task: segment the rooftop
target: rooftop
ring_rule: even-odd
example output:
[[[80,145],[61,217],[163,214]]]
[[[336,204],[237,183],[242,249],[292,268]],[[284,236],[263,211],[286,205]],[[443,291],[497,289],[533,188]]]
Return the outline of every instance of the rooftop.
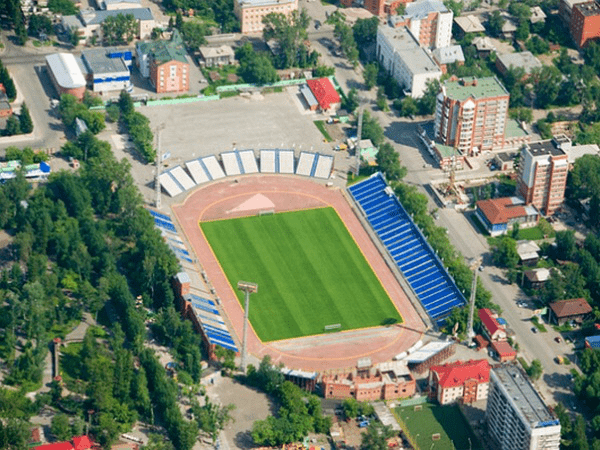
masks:
[[[141,52],[145,54],[151,54],[154,59],[160,64],[175,60],[184,63],[188,63],[186,50],[180,34],[178,30],[174,30],[170,40],[162,40],[141,42],[137,44]]]
[[[482,212],[491,224],[502,224],[506,223],[512,219],[529,216],[530,215],[536,215],[537,213],[534,209],[524,206],[524,202],[519,197],[503,197],[494,199],[481,200],[476,203],[477,208]]]
[[[504,365],[491,370],[493,380],[499,383],[512,400],[512,404],[515,406],[519,413],[532,428],[553,425],[559,425],[559,421],[554,417],[539,395],[523,372],[516,365]]]
[[[497,331],[503,329],[499,324],[494,315],[495,315],[490,309],[486,308],[481,308],[478,312],[479,317],[482,323],[491,336]]]
[[[497,58],[504,67],[509,68],[513,67],[516,68],[523,68],[527,74],[530,74],[533,69],[542,67],[542,63],[529,51],[519,52],[499,54],[498,53]]]
[[[56,54],[47,55],[46,60],[58,84],[64,88],[78,88],[86,85],[86,81],[77,63],[74,55],[70,53],[54,53]]]
[[[97,24],[101,24],[109,17],[115,17],[119,15],[133,15],[136,20],[154,20],[154,16],[149,8],[129,8],[131,9],[111,10],[84,10],[80,11],[81,20],[85,26]]]
[[[468,16],[455,17],[454,22],[461,28],[464,33],[485,32],[485,27],[481,23],[477,17],[473,15],[466,15]]]
[[[472,43],[476,47],[477,51],[483,52],[486,51],[496,51],[496,48],[491,40],[488,36],[479,36],[474,39]]]
[[[529,135],[519,124],[515,119],[507,118],[506,122],[505,131],[505,138],[515,138],[524,136]]]
[[[545,20],[547,16],[539,6],[534,6],[530,8],[531,12],[530,22],[535,23],[540,22]]]
[[[525,148],[531,155],[535,157],[540,156],[559,156],[566,155],[566,152],[562,149],[560,147],[554,139],[550,139],[548,140],[539,141],[527,144]]]
[[[84,64],[84,67],[88,73],[97,74],[101,74],[119,72],[130,72],[122,58],[111,58],[109,55],[110,49],[98,48],[96,49],[91,49],[83,50],[82,55],[82,60]]]
[[[446,96],[454,100],[464,101],[469,98],[480,99],[494,97],[509,96],[508,92],[496,77],[486,77],[482,78],[467,77],[457,80],[448,80],[442,85]]]
[[[581,12],[583,16],[596,16],[600,15],[600,5],[595,1],[591,2],[586,2],[575,5],[575,8]]]
[[[134,3],[142,5],[141,4],[141,0],[102,0],[102,2],[104,5],[105,8],[107,6],[105,5],[110,5],[124,3]]]
[[[435,142],[435,146],[437,150],[443,158],[450,158],[457,155],[462,155],[462,152],[458,149],[454,147],[442,144],[436,143]]]
[[[464,62],[465,58],[462,49],[461,45],[452,45],[452,46],[440,48],[437,48],[432,51],[434,58],[439,64],[449,64],[457,62]]]
[[[561,300],[561,301],[550,303],[549,306],[556,316],[556,317],[561,318],[573,316],[582,315],[588,314],[592,312],[592,309],[588,302],[583,298],[579,298],[577,299]]]
[[[586,343],[592,348],[596,349],[600,348],[600,335],[596,335],[598,336],[589,336],[585,338]]]
[[[272,5],[292,3],[296,3],[298,0],[236,0],[237,2],[242,8],[247,7],[252,7]]]
[[[413,74],[420,74],[429,72],[433,74],[442,73],[438,66],[412,35],[408,29],[404,27],[400,28],[394,28],[387,26],[379,26],[378,30],[387,40],[393,48],[395,53],[399,55],[401,59],[405,62]]]
[[[489,376],[490,366],[487,360],[481,359],[482,360],[457,361],[443,365],[433,366],[429,370],[438,374],[438,382],[441,387],[446,388],[461,386],[468,380],[475,380],[479,383],[485,383],[489,382]]]
[[[323,78],[308,80],[307,84],[322,109],[327,110],[333,104],[340,103],[341,101],[340,97],[332,83],[329,79],[324,77]]]
[[[409,17],[413,19],[422,19],[427,17],[430,13],[435,12],[447,12],[448,10],[441,0],[422,0],[409,3],[406,5],[404,17]]]
[[[234,52],[231,46],[227,45],[222,45],[218,47],[202,46],[198,47],[203,59],[224,56],[234,56]]]
[[[408,355],[406,359],[407,363],[420,363],[425,361],[450,346],[453,345],[453,341],[434,341],[427,344],[418,350]]]
[[[585,145],[581,145],[573,146],[567,151],[568,155],[568,159],[570,164],[574,164],[576,160],[585,155],[600,155],[600,147],[596,144],[587,144]]]
[[[524,274],[531,282],[542,282],[547,281],[550,277],[551,273],[548,268],[537,268],[531,270],[525,271]]]
[[[495,342],[491,342],[491,345],[494,350],[500,357],[507,356],[516,355],[516,352],[512,346],[506,341],[493,341]]]

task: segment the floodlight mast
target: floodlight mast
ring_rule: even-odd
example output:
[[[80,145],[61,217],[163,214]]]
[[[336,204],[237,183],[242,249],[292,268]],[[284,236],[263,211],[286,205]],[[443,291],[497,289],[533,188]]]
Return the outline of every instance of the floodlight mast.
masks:
[[[258,292],[258,286],[256,283],[241,281],[239,281],[237,286],[239,290],[243,291],[245,294],[245,304],[244,321],[243,332],[242,353],[241,357],[242,359],[241,364],[242,372],[246,375],[247,363],[247,331],[249,319],[249,310],[250,294]]]

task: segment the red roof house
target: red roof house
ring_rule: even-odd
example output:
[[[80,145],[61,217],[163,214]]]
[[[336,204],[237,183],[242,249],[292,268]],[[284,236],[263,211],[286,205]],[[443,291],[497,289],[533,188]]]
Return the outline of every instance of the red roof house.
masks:
[[[88,437],[84,435],[84,436],[75,437],[72,439],[72,443],[68,441],[42,445],[34,447],[35,450],[89,450],[93,448],[93,444]]]
[[[496,342],[492,342],[491,345],[493,350],[496,354],[500,362],[504,362],[511,361],[515,360],[517,353],[507,341],[498,341]]]
[[[334,108],[338,108],[341,102],[340,97],[332,83],[328,78],[320,78],[318,79],[307,80],[307,84],[318,103],[321,110],[326,111],[333,107]]]
[[[575,299],[563,300],[549,304],[549,322],[554,323],[558,325],[562,325],[567,322],[572,321],[581,323],[591,315],[592,309],[588,302],[583,298],[579,298]]]
[[[518,223],[521,228],[531,227],[537,225],[539,218],[539,213],[531,205],[525,205],[523,201],[516,197],[504,197],[492,199],[481,200],[476,203],[476,215],[491,236],[497,236],[503,234],[511,230],[514,223]]]
[[[483,326],[483,330],[487,338],[492,342],[497,341],[502,341],[507,339],[507,334],[504,326],[499,324],[494,313],[490,309],[486,308],[481,308],[478,313]]]
[[[93,445],[89,439],[88,436],[84,435],[82,436],[75,437],[72,439],[74,446],[75,450],[86,450],[91,449]]]
[[[443,365],[430,367],[429,379],[430,395],[436,398],[441,405],[452,403],[458,401],[465,403],[471,403],[475,401],[487,398],[489,386],[489,378],[490,366],[487,360],[481,359],[482,360],[457,361]]]

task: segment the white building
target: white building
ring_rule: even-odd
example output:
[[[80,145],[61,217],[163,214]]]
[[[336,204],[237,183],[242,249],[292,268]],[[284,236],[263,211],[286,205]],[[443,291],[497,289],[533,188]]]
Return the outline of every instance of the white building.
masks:
[[[486,417],[489,434],[495,442],[495,447],[501,450],[559,450],[560,444],[560,422],[549,410],[524,373],[516,365],[505,365],[491,370],[490,375],[490,389],[487,402]]]
[[[453,12],[447,9],[441,0],[419,0],[407,4],[402,20],[407,21],[406,25],[422,46],[434,49],[451,46],[453,16]]]
[[[377,32],[377,59],[387,71],[412,98],[419,98],[424,94],[428,80],[439,80],[443,73],[426,50],[420,47],[417,41],[407,28],[396,29],[386,26],[379,26]]]
[[[99,49],[87,49],[82,52],[81,61],[87,77],[88,85],[90,85],[93,92],[98,92],[102,93],[106,92],[126,90],[131,87],[130,74],[130,69],[132,57],[132,50],[122,50],[101,48]]]

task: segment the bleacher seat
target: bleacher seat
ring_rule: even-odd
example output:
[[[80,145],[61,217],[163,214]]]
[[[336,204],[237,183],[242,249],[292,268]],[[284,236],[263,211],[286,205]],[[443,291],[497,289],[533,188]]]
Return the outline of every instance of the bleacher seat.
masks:
[[[382,175],[378,173],[348,188],[349,192],[365,214],[367,220],[384,245],[429,315],[437,323],[448,315],[454,307],[464,305],[466,301],[445,269],[442,263],[396,197],[388,195],[385,191],[387,185]]]

